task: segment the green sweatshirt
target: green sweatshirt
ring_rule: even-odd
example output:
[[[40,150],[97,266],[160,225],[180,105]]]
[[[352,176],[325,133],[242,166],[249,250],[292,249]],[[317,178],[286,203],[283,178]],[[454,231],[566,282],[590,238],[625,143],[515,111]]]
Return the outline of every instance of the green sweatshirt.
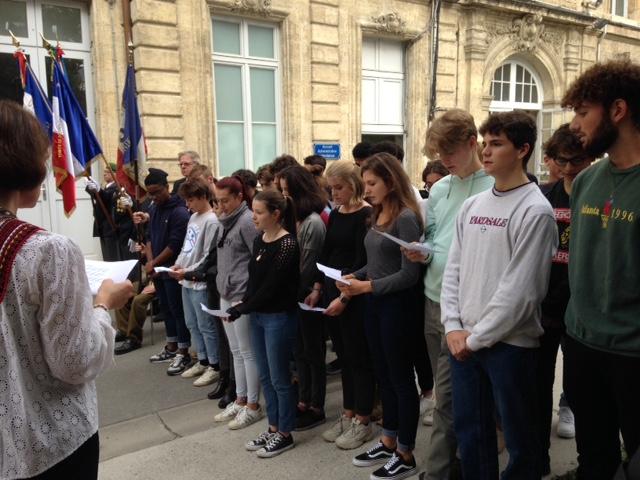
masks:
[[[481,169],[463,179],[454,175],[448,175],[436,183],[431,189],[428,201],[425,237],[425,242],[431,245],[435,253],[428,259],[429,263],[425,277],[425,296],[435,302],[440,303],[442,279],[447,260],[448,254],[454,236],[457,215],[464,201],[468,198],[491,188],[494,184],[494,180]]]
[[[640,357],[640,166],[618,171],[608,160],[602,160],[581,173],[573,183],[571,199],[571,227],[569,271],[569,279],[571,294],[565,318],[568,335],[592,348],[616,354]]]

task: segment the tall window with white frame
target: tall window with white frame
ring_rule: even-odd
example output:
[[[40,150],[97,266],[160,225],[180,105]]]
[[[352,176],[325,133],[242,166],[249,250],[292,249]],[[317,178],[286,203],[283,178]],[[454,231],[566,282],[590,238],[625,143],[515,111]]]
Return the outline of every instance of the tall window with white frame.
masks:
[[[383,140],[390,140],[404,147],[405,77],[405,48],[403,43],[384,39],[364,37],[362,45],[362,140],[374,143]]]
[[[279,51],[278,30],[276,26],[243,19],[213,17],[212,21],[213,41],[213,62],[217,142],[218,175],[228,175],[237,169],[246,168],[254,170],[272,160],[280,149],[280,124]]]
[[[628,17],[628,0],[611,0],[611,13],[617,16]]]

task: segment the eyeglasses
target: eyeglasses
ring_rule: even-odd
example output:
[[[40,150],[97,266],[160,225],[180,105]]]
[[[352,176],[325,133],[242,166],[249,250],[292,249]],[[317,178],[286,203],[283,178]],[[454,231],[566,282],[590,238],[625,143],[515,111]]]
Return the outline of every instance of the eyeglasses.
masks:
[[[585,162],[589,160],[589,158],[584,156],[580,156],[568,158],[559,156],[560,157],[554,158],[554,161],[558,166],[563,167],[570,163],[571,165],[578,166],[582,165]]]
[[[191,162],[180,162],[179,165],[180,167],[184,167],[193,165],[193,163]]]

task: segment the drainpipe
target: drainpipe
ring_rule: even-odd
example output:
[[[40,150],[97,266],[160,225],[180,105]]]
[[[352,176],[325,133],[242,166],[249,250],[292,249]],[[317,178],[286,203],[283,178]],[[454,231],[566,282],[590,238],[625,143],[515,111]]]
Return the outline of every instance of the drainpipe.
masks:
[[[438,60],[439,38],[439,24],[441,5],[441,0],[433,0],[432,9],[432,14],[431,18],[432,22],[431,29],[432,40],[431,51],[431,74],[432,74],[430,90],[430,103],[428,120],[429,124],[434,118],[437,107],[437,72]]]

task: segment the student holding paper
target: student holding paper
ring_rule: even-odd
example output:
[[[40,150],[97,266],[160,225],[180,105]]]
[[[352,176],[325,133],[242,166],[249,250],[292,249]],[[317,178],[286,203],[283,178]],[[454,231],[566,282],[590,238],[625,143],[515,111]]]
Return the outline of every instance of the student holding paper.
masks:
[[[328,306],[324,314],[337,319],[342,345],[342,359],[343,413],[332,427],[323,433],[323,438],[343,449],[357,448],[374,437],[370,417],[373,406],[375,383],[370,355],[364,330],[364,296],[357,296],[351,299],[336,288],[335,282],[320,272],[311,292],[304,301],[313,307],[319,303]],[[343,160],[331,163],[326,172],[328,183],[331,188],[333,201],[337,206],[330,214],[324,245],[320,258],[320,263],[338,269],[344,274],[349,274],[366,265],[364,238],[369,228],[373,208],[363,199],[364,187],[359,168],[350,161]]]
[[[295,231],[294,209],[291,199],[283,197],[278,191],[268,190],[257,194],[253,202],[253,221],[257,229],[264,232],[255,239],[249,270],[248,286],[241,302],[227,310],[229,323],[236,321],[243,315],[250,314],[251,338],[265,399],[269,428],[255,439],[248,442],[245,446],[248,451],[256,451],[258,457],[267,458],[274,457],[293,447],[294,443],[291,433],[295,426],[295,396],[290,374],[289,364],[296,330],[296,303],[299,279],[299,251],[296,239],[291,232]]]
[[[412,290],[420,275],[420,266],[411,262],[402,254],[398,245],[371,230],[375,229],[382,230],[407,242],[415,242],[420,238],[422,230],[422,217],[408,177],[401,165],[392,155],[381,153],[372,156],[363,163],[362,174],[365,186],[365,196],[373,206],[372,226],[364,240],[368,264],[344,278],[351,280],[351,285],[336,284],[342,293],[349,297],[366,294],[365,331],[372,357],[384,413],[384,427],[382,437],[376,445],[353,459],[354,465],[365,467],[383,463],[382,467],[372,473],[371,479],[391,479],[404,478],[418,472],[413,453],[419,415],[419,400],[414,378],[412,349],[405,346],[413,331],[412,319],[402,317],[401,312],[415,299]]]
[[[18,210],[36,206],[46,174],[50,148],[48,135],[34,115],[13,101],[0,100],[0,264],[2,268],[0,278],[0,408],[3,427],[0,432],[0,479],[30,478],[55,479],[66,478],[97,479],[99,455],[98,414],[95,378],[112,364],[115,333],[108,310],[122,307],[135,291],[131,282],[103,281],[94,300],[91,295],[81,250],[71,239],[46,231],[18,219]]]

